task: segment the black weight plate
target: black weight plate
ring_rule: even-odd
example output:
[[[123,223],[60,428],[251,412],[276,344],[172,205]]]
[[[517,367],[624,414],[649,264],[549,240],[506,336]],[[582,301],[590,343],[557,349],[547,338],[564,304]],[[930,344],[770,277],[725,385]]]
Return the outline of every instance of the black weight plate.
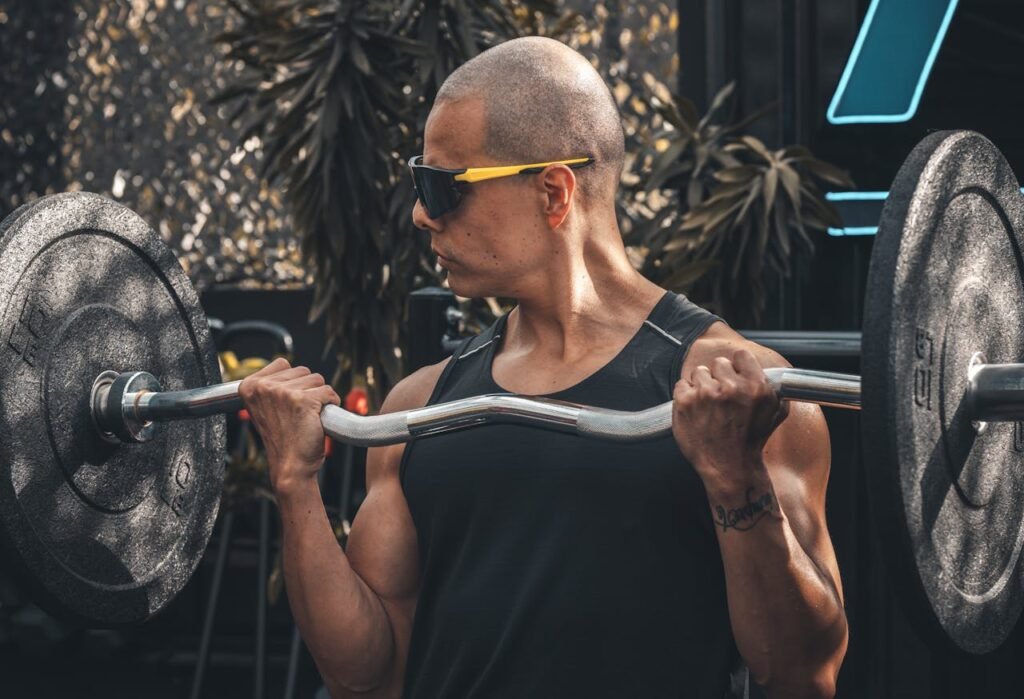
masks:
[[[101,371],[145,370],[155,374],[166,391],[211,384],[219,380],[217,359],[197,296],[173,255],[140,217],[119,204],[88,193],[72,193],[45,197],[19,210],[3,223],[0,241],[0,542],[4,546],[0,565],[12,565],[30,585],[40,603],[56,615],[96,625],[110,626],[142,622],[163,608],[187,582],[204,552],[217,513],[223,470],[225,428],[223,417],[162,424],[154,440],[145,444],[110,444],[98,436],[88,411],[91,385]]]
[[[979,436],[962,402],[972,355],[980,351],[991,364],[1024,360],[1024,325],[1019,321],[1024,302],[1020,240],[1024,213],[1018,181],[1000,152],[985,138],[969,131],[931,134],[912,152],[897,176],[883,210],[868,277],[862,340],[863,441],[871,504],[896,587],[922,628],[945,636],[961,649],[978,654],[993,650],[1009,636],[1024,606],[1021,550],[1024,543],[1024,436],[1018,423],[992,423]]]
[[[35,199],[20,206],[3,219],[0,223],[0,240],[2,240],[7,229],[23,214],[29,211],[33,206],[41,201],[40,199]]]

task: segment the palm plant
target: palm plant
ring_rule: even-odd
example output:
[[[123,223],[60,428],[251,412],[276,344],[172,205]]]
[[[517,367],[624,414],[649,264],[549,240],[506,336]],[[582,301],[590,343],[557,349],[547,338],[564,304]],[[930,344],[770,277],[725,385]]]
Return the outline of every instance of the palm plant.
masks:
[[[725,125],[716,120],[734,92],[734,84],[728,84],[715,96],[705,116],[699,116],[692,102],[679,96],[652,100],[665,125],[649,136],[637,163],[641,174],[630,194],[642,204],[626,241],[641,250],[641,272],[670,288],[686,291],[735,323],[756,323],[764,309],[770,281],[790,275],[794,256],[812,254],[815,246],[809,233],[840,224],[835,210],[825,199],[818,183],[845,188],[853,186],[848,176],[838,168],[816,158],[802,145],[770,150],[758,139],[740,132],[764,113],[764,109],[739,122]]]
[[[374,405],[404,373],[400,348],[405,346],[404,302],[411,290],[438,279],[428,260],[426,238],[415,234],[409,219],[413,197],[403,158],[421,149],[419,134],[436,90],[450,70],[492,44],[523,33],[515,12],[502,0],[370,0],[362,2],[335,0],[226,0],[237,12],[237,27],[216,37],[227,48],[226,59],[236,62],[236,72],[216,102],[235,105],[231,120],[245,116],[240,141],[258,137],[262,145],[262,175],[283,188],[293,224],[317,287],[309,320],[325,316],[328,341],[325,354],[333,348],[340,364],[333,382],[341,391],[366,380]],[[534,0],[531,7],[542,12],[553,9],[547,0]]]

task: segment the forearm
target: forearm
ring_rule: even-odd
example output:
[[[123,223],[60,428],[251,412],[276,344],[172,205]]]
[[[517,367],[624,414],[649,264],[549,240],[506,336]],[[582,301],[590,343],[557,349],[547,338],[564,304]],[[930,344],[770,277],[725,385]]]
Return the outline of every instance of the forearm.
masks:
[[[394,656],[394,642],[390,622],[381,601],[352,568],[347,557],[338,544],[325,511],[317,483],[311,481],[277,489],[277,498],[282,520],[282,552],[286,589],[293,615],[303,638],[333,695],[337,696],[342,688],[354,693],[370,691],[386,682]]]
[[[755,679],[772,697],[829,696],[846,643],[846,617],[839,594],[829,574],[821,569],[801,546],[776,498],[768,472],[761,465],[751,465],[747,481],[709,490],[708,494],[724,564],[730,617],[737,644]]]

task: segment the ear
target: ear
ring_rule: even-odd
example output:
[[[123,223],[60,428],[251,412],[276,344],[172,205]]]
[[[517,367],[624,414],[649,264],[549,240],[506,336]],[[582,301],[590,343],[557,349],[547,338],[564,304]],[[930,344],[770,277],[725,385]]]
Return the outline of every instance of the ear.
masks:
[[[541,174],[541,180],[545,196],[544,214],[551,229],[559,227],[564,221],[570,212],[577,183],[573,171],[565,165],[550,165]]]

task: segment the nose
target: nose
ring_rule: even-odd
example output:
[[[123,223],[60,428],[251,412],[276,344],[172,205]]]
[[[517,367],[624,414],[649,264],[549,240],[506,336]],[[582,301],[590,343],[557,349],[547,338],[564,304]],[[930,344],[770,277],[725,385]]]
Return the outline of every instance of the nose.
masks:
[[[442,228],[441,222],[444,217],[443,216],[437,219],[431,219],[427,214],[427,212],[421,201],[417,197],[412,213],[413,224],[419,229],[434,232],[440,232]]]

